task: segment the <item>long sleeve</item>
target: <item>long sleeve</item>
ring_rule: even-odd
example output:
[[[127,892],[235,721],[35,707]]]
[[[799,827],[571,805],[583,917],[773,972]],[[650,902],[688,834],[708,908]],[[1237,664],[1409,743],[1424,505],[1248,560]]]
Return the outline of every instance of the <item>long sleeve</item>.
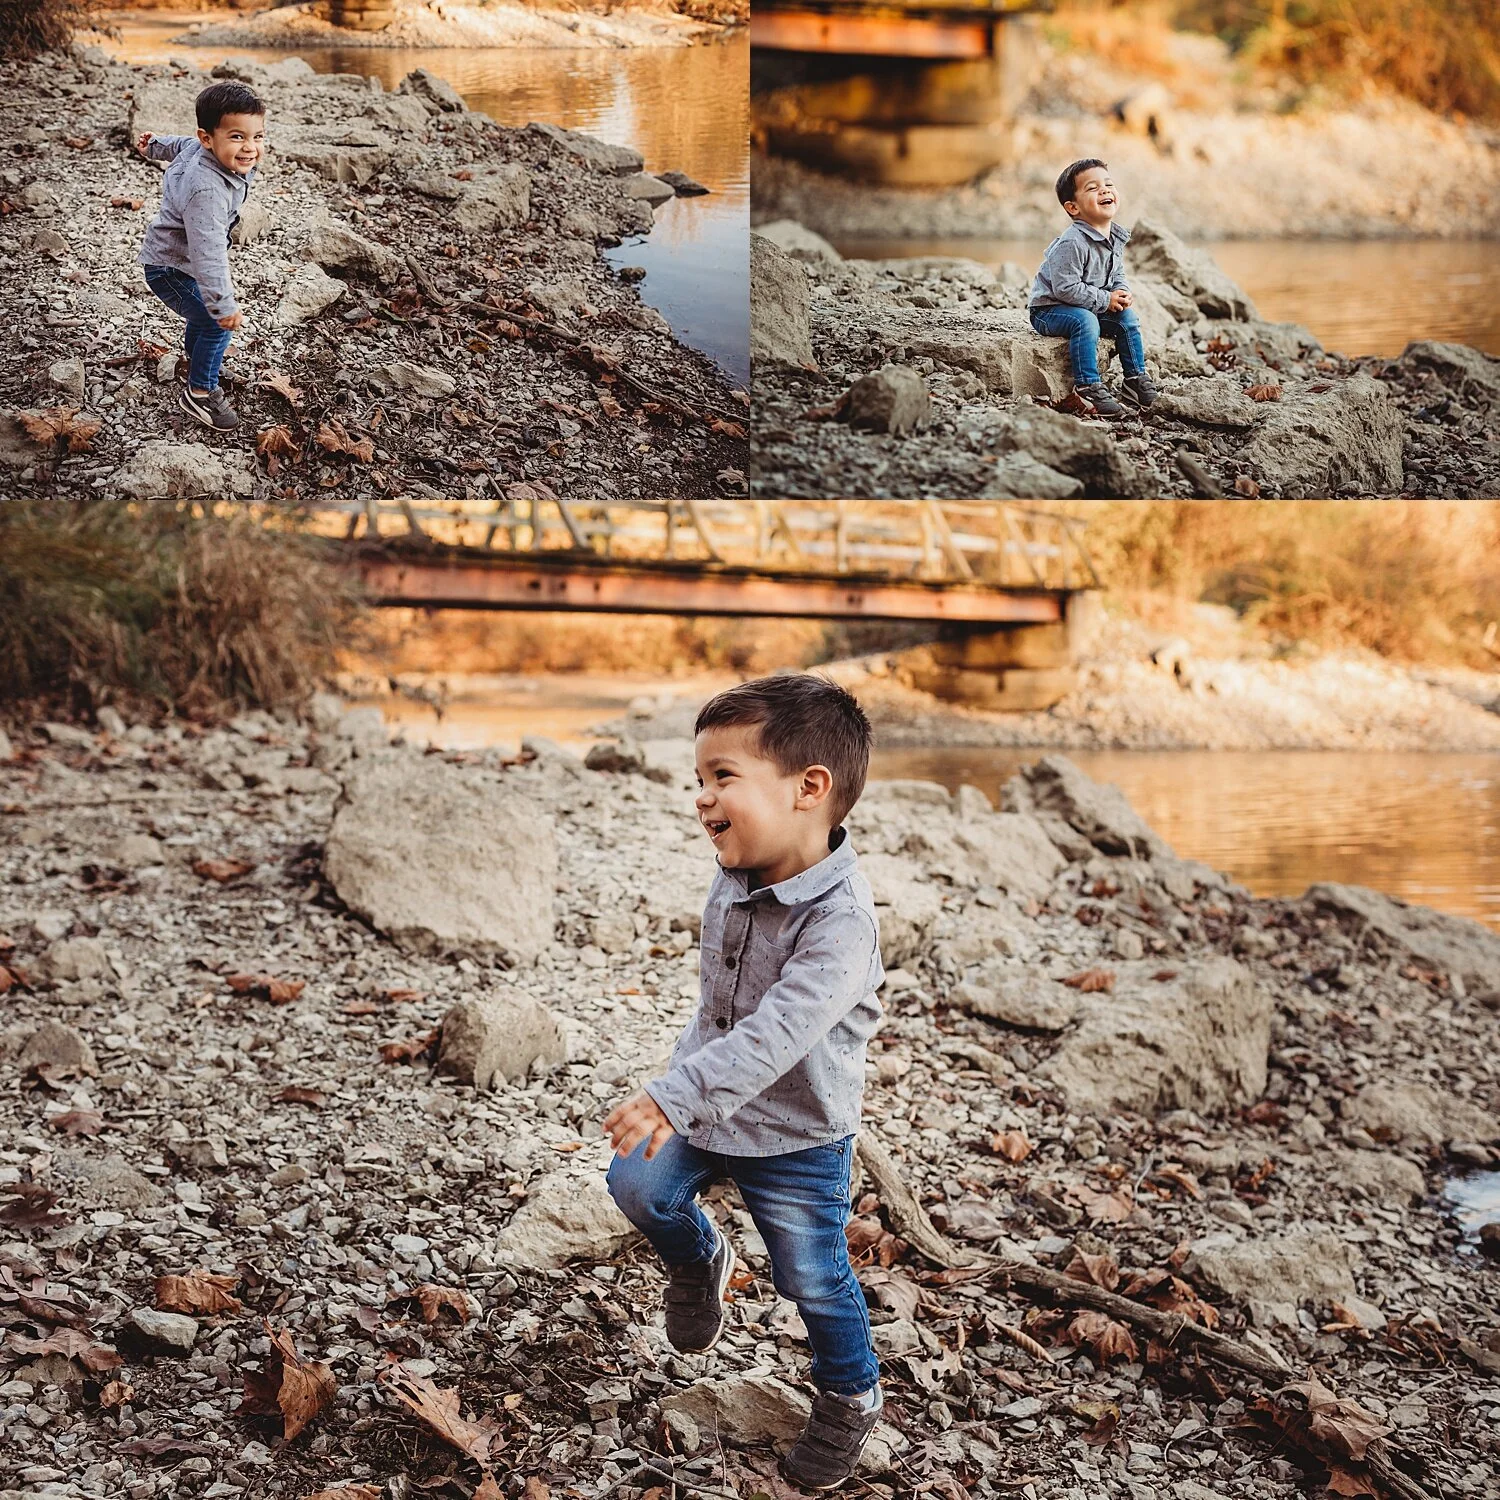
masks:
[[[1119,255],[1119,264],[1115,275],[1109,284],[1108,291],[1122,290],[1129,291],[1130,287],[1125,272],[1125,258],[1122,251]]]
[[[207,185],[193,192],[184,208],[183,221],[192,275],[209,312],[216,320],[231,315],[237,310],[228,263],[228,239],[230,220],[225,196]]]
[[[1049,259],[1053,262],[1047,267],[1050,277],[1052,295],[1060,302],[1089,309],[1097,314],[1107,313],[1110,297],[1108,290],[1090,284],[1082,278],[1089,259],[1086,250],[1074,237],[1066,237],[1059,241]]]
[[[188,136],[153,135],[152,139],[147,143],[146,154],[151,160],[166,161],[174,160],[188,145],[197,144],[196,137]]]
[[[810,917],[780,975],[750,1015],[679,1062],[646,1087],[678,1133],[685,1135],[721,1123],[795,1067],[869,993],[878,940],[875,922],[866,911],[842,904]]]

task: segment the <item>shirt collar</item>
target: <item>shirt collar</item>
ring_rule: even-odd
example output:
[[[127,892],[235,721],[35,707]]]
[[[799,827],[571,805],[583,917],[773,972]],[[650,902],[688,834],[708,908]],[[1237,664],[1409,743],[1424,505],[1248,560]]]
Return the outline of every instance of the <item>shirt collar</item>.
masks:
[[[204,163],[232,186],[248,188],[258,169],[253,166],[248,174],[240,174],[224,167],[213,153],[198,142],[199,147]]]
[[[1116,241],[1122,244],[1129,243],[1131,232],[1117,222],[1111,224],[1108,235],[1081,219],[1074,219],[1073,225],[1098,242],[1105,243]]]
[[[856,865],[856,857],[846,828],[841,826],[829,832],[829,854],[811,867],[779,883],[750,890],[748,871],[721,867],[722,873],[740,890],[736,900],[753,900],[768,896],[784,906],[793,906],[816,899],[844,879]]]

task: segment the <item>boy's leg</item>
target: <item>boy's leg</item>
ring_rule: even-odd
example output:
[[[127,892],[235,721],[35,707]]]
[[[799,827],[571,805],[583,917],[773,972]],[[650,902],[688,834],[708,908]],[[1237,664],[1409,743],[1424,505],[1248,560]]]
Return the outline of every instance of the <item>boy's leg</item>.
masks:
[[[1078,387],[1098,386],[1101,379],[1097,361],[1097,350],[1101,329],[1101,319],[1089,309],[1069,306],[1054,306],[1033,309],[1031,315],[1033,329],[1047,336],[1067,338],[1074,384]]]
[[[644,1142],[628,1157],[614,1156],[607,1175],[608,1188],[621,1210],[646,1236],[668,1267],[668,1282],[664,1295],[666,1333],[673,1347],[682,1353],[703,1353],[712,1348],[723,1332],[725,1318],[724,1297],[735,1263],[729,1243],[696,1204],[697,1192],[723,1174],[722,1159],[699,1149],[675,1135],[647,1162]]]
[[[1138,317],[1133,308],[1124,308],[1119,313],[1102,315],[1099,320],[1101,331],[1112,336],[1121,360],[1124,373],[1127,378],[1138,377],[1146,373],[1144,342]]]
[[[187,296],[185,287],[195,287],[193,280],[173,267],[147,266],[145,270],[145,278],[152,293],[174,312],[185,320],[184,347],[190,363],[197,339],[198,327],[191,315],[192,309],[191,299]]]
[[[767,1246],[776,1290],[796,1303],[806,1326],[812,1351],[812,1379],[821,1390],[846,1397],[866,1393],[878,1384],[880,1368],[872,1344],[867,1304],[850,1263],[845,1228],[850,1215],[849,1184],[854,1145],[852,1137],[826,1146],[766,1158],[727,1158],[727,1166]]]
[[[184,275],[184,302],[188,328],[188,352],[190,360],[189,386],[194,392],[209,393],[218,388],[221,365],[232,335],[230,330],[222,329],[203,303],[196,281]]]

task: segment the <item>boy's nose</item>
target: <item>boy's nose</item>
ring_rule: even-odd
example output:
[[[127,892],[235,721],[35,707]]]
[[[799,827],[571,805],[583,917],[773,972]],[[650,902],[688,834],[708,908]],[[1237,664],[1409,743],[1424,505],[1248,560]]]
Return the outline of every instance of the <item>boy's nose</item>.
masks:
[[[709,788],[702,788],[695,799],[695,806],[700,812],[705,811],[714,804],[715,799],[713,791]]]

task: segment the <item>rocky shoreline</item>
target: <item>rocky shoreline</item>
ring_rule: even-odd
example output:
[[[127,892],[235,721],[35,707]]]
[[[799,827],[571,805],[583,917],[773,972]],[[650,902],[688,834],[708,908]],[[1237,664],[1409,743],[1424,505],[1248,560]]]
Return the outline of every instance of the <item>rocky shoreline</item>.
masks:
[[[660,1331],[659,1275],[603,1195],[598,1118],[656,1066],[696,999],[697,915],[710,870],[681,747],[603,747],[584,762],[537,741],[521,754],[424,755],[391,743],[378,714],[322,698],[305,726],[251,713],[218,730],[130,725],[106,707],[96,729],[34,724],[0,741],[0,1064],[14,1080],[0,1102],[0,1492],[7,1500],[302,1495],[337,1484],[349,1498],[632,1493],[666,1483],[781,1496],[773,1455],[806,1408],[794,1311],[770,1289],[761,1246],[732,1195],[715,1204],[746,1258],[726,1337],[711,1357],[674,1356]],[[1354,887],[1316,886],[1298,900],[1257,900],[1208,868],[1178,859],[1116,793],[1053,756],[1011,781],[999,812],[975,789],[875,783],[850,822],[881,911],[887,1019],[869,1058],[865,1178],[851,1227],[885,1368],[890,1413],[865,1476],[879,1494],[1277,1500],[1330,1480],[1343,1492],[1489,1497],[1500,1487],[1500,1283],[1439,1196],[1451,1173],[1500,1165],[1500,935]],[[1034,1301],[969,1261],[982,1254],[1017,1266],[1016,1287],[1048,1279],[1214,1328],[1291,1383],[1275,1396],[1242,1368],[1177,1352],[1112,1317]],[[1329,1423],[1319,1440],[1287,1412],[1312,1400]]]
[[[1137,221],[1127,263],[1151,371],[1164,396],[1150,412],[1112,421],[1079,418],[1064,341],[1036,336],[1026,313],[1031,271],[1010,264],[996,270],[959,257],[848,261],[805,225],[782,219],[752,233],[752,353],[756,402],[751,489],[766,496],[989,498],[1487,498],[1500,492],[1500,359],[1459,344],[1413,342],[1399,359],[1349,358],[1325,351],[1305,327],[1262,321],[1250,299],[1211,259],[1159,223]]]
[[[639,152],[542,123],[511,130],[470,109],[444,81],[419,70],[389,94],[363,75],[319,75],[295,56],[273,65],[129,67],[94,47],[75,47],[69,58],[0,65],[10,108],[0,129],[8,162],[0,179],[0,307],[19,331],[0,355],[0,468],[14,497],[106,495],[143,499],[226,495],[293,503],[334,492],[353,507],[391,493],[411,497],[616,499],[743,492],[746,399],[707,357],[678,343],[663,316],[643,302],[629,266],[616,273],[601,250],[652,230],[653,206],[699,185],[645,174]],[[176,409],[174,377],[181,326],[147,291],[135,260],[145,222],[158,203],[157,170],[129,149],[138,132],[180,133],[191,125],[193,96],[213,76],[246,79],[267,99],[272,150],[240,225],[230,262],[247,320],[226,361],[225,386],[243,417],[238,433],[212,437]]]

